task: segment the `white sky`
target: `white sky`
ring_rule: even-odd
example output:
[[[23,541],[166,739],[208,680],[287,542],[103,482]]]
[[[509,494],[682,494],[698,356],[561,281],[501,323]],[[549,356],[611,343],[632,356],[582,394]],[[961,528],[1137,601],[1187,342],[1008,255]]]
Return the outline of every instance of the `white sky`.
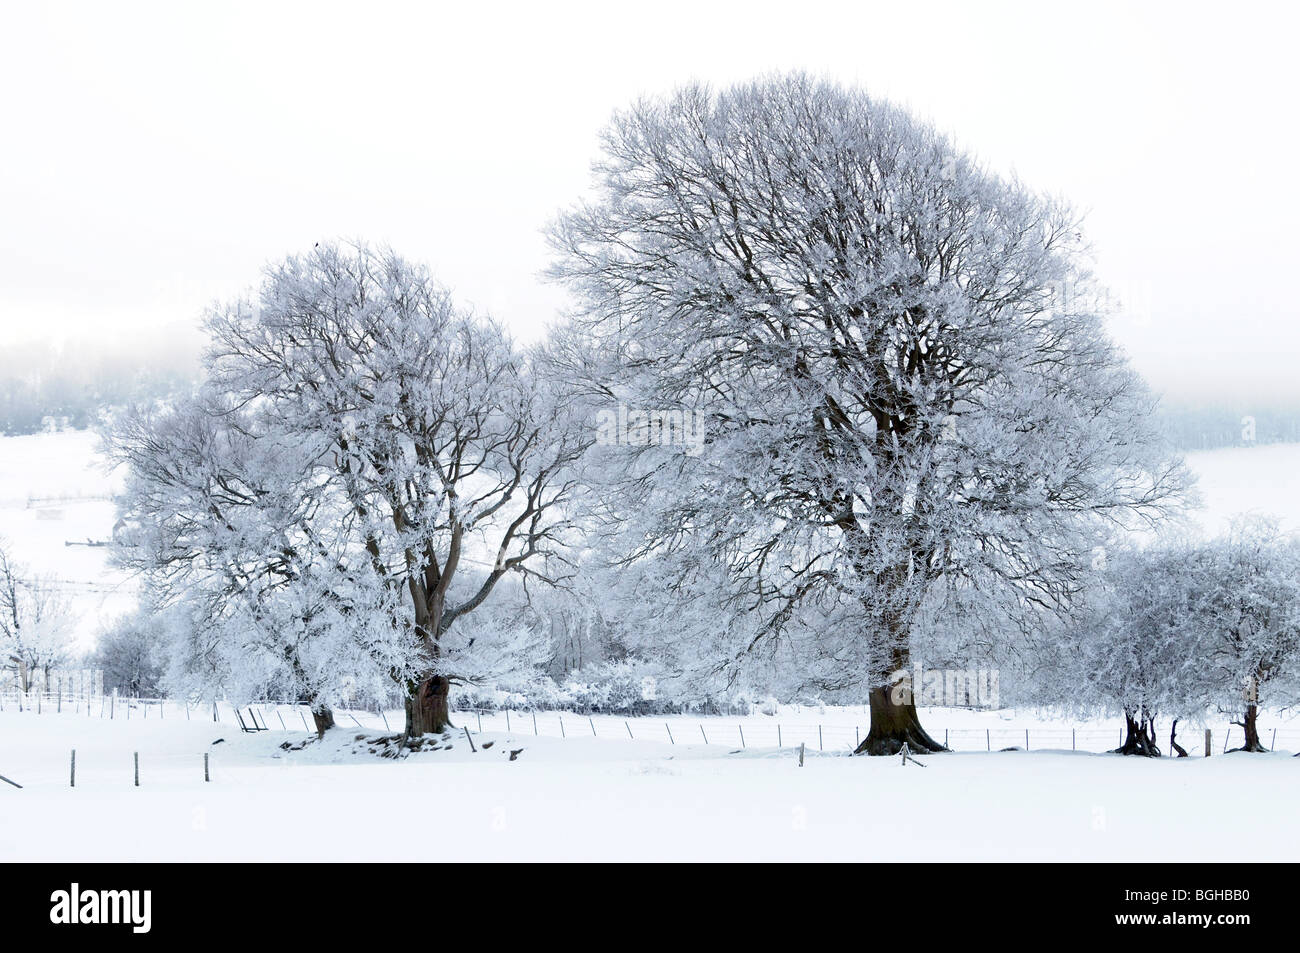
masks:
[[[1113,331],[1156,387],[1171,394],[1299,395],[1297,310],[1291,284],[1300,207],[1296,179],[1296,15],[1282,5],[1129,5],[745,2],[634,3],[434,4],[13,4],[0,15],[0,342],[32,336],[122,336],[196,318],[206,304],[255,283],[263,262],[331,237],[363,237],[427,262],[462,298],[503,318],[521,339],[535,337],[564,304],[563,292],[537,278],[548,257],[539,229],[586,187],[598,131],[616,107],[696,77],[722,84],[774,69],[805,67],[911,106],[989,162],[1085,209],[1101,272],[1138,312],[1117,319]]]

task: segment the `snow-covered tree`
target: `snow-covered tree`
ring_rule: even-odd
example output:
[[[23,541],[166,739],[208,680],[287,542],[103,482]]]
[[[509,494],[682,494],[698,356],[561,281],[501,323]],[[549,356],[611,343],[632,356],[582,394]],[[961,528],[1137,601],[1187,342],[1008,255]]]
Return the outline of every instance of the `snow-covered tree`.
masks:
[[[1029,650],[1021,658],[1028,687],[1025,698],[1057,711],[1090,717],[1100,713],[1124,716],[1127,734],[1118,754],[1160,756],[1155,726],[1157,717],[1170,718],[1170,753],[1182,752],[1175,739],[1179,719],[1203,720],[1205,712],[1198,633],[1190,618],[1201,584],[1195,568],[1195,548],[1185,543],[1157,543],[1144,548],[1118,548],[1110,552],[1069,619],[1052,618],[1032,637]]]
[[[1196,629],[1200,683],[1205,704],[1235,716],[1245,735],[1240,750],[1258,752],[1266,750],[1259,739],[1257,720],[1261,700],[1280,708],[1294,705],[1300,694],[1300,543],[1282,534],[1275,519],[1251,516],[1235,520],[1228,534],[1195,552],[1197,598],[1185,623]]]
[[[571,408],[555,393],[535,352],[518,350],[496,324],[460,309],[423,269],[385,250],[327,244],[270,267],[256,298],[233,302],[210,312],[205,408],[163,414],[123,433],[115,442],[132,475],[127,510],[138,564],[159,576],[185,575],[196,562],[223,579],[202,588],[216,601],[193,617],[212,621],[196,633],[224,646],[239,633],[264,645],[266,658],[285,657],[305,688],[327,695],[341,668],[368,658],[405,690],[408,737],[445,728],[450,684],[473,664],[450,635],[453,625],[482,605],[509,574],[552,583],[565,573],[561,551],[570,523],[569,503],[579,486],[571,471],[591,438],[574,425]],[[255,654],[216,652],[201,640],[190,653],[194,663],[227,667],[221,678],[232,678]]]
[[[102,671],[104,691],[118,691],[131,697],[158,697],[163,691],[163,681],[170,634],[167,629],[167,617],[148,609],[127,614],[108,623],[99,634],[90,664]]]
[[[1068,208],[980,167],[941,135],[886,102],[794,74],[715,91],[700,85],[626,109],[606,129],[593,198],[561,216],[550,233],[559,257],[553,273],[579,297],[579,315],[562,351],[571,381],[586,383],[589,398],[647,413],[669,410],[703,415],[704,438],[697,448],[639,439],[607,450],[605,513],[620,533],[617,561],[661,560],[661,603],[714,605],[709,655],[724,666],[793,645],[795,654],[869,691],[872,729],[859,750],[873,754],[941,749],[921,726],[913,703],[891,698],[890,674],[908,667],[917,612],[939,581],[967,580],[968,592],[1008,612],[1067,606],[1082,583],[1094,548],[1122,524],[1160,519],[1185,489],[1185,470],[1164,451],[1149,415],[1153,401],[1106,335],[1077,220]]]
[[[1124,716],[1128,732],[1119,753],[1157,756],[1161,753],[1154,726],[1157,717],[1171,718],[1170,748],[1177,753],[1176,730],[1178,720],[1204,721],[1209,712],[1230,712],[1246,734],[1242,750],[1261,751],[1256,719],[1261,691],[1283,706],[1294,703],[1300,675],[1300,545],[1280,535],[1276,522],[1252,517],[1237,522],[1226,536],[1208,541],[1175,540],[1113,551],[1069,620],[1055,620],[1032,638],[1020,660],[1027,700],[1058,710],[1089,715],[1100,711]]]
[[[302,463],[322,446],[309,435],[277,431],[253,409],[233,406],[226,395],[207,393],[169,407],[136,412],[119,418],[107,444],[111,455],[126,467],[127,478],[120,504],[125,525],[116,549],[118,561],[143,574],[157,611],[168,614],[168,685],[182,694],[210,697],[224,691],[249,700],[273,686],[310,706],[320,732],[333,725],[331,710],[348,684],[404,665],[390,624],[384,625],[385,601],[367,560],[348,537],[343,519],[347,511],[325,483],[305,481]]]
[[[74,616],[66,596],[52,577],[35,573],[15,560],[8,542],[0,538],[0,661],[15,671],[21,691],[30,691],[34,675],[45,674],[68,661],[72,656]]]

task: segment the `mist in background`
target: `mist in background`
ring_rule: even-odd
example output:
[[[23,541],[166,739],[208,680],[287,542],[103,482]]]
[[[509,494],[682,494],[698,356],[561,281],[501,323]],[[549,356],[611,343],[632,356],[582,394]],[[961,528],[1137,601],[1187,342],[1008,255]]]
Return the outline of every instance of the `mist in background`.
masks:
[[[154,329],[129,331],[107,339],[95,334],[57,338],[30,338],[0,345],[0,435],[23,435],[41,432],[88,428],[96,424],[105,410],[166,399],[188,392],[197,380],[202,337],[191,323],[175,323]]]
[[[1279,4],[1200,12],[1188,5],[1110,4],[662,3],[636,9],[586,2],[457,9],[429,4],[286,3],[60,5],[10,8],[0,33],[0,401],[9,433],[31,426],[33,417],[77,416],[95,394],[112,401],[181,386],[197,349],[191,330],[205,306],[255,285],[263,263],[329,238],[364,238],[425,262],[460,298],[496,315],[522,340],[536,340],[566,307],[563,293],[538,277],[550,259],[540,230],[554,214],[584,194],[599,132],[614,110],[692,79],[726,84],[776,69],[806,69],[895,100],[945,130],[999,171],[1070,199],[1085,215],[1099,274],[1117,294],[1113,333],[1158,392],[1192,447],[1232,438],[1249,412],[1261,422],[1258,439],[1293,439],[1300,394],[1292,229],[1300,214],[1294,171],[1294,14]]]

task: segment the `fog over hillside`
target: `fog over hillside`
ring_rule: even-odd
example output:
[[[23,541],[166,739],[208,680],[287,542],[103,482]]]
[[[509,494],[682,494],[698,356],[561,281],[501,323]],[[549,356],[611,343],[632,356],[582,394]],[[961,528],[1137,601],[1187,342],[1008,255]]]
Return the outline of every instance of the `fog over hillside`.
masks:
[[[166,397],[187,389],[195,378],[201,339],[192,324],[178,322],[156,330],[110,334],[107,329],[77,336],[21,337],[0,338],[0,434],[30,434],[54,427],[81,429],[90,426],[104,410],[130,403]]]

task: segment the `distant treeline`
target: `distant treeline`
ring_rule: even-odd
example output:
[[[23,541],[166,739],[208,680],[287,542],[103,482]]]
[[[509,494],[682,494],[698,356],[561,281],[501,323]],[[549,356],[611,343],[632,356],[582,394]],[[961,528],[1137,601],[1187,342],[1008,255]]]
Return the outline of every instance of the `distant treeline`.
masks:
[[[36,433],[51,427],[81,429],[92,425],[102,409],[167,397],[188,390],[195,379],[198,349],[194,333],[185,329],[167,329],[142,337],[111,342],[84,340],[55,344],[31,341],[12,345],[0,344],[0,434],[17,435]]]
[[[1256,444],[1300,442],[1300,403],[1263,405],[1242,401],[1225,401],[1220,403],[1197,406],[1177,405],[1162,408],[1159,412],[1163,427],[1175,445],[1184,452]]]

